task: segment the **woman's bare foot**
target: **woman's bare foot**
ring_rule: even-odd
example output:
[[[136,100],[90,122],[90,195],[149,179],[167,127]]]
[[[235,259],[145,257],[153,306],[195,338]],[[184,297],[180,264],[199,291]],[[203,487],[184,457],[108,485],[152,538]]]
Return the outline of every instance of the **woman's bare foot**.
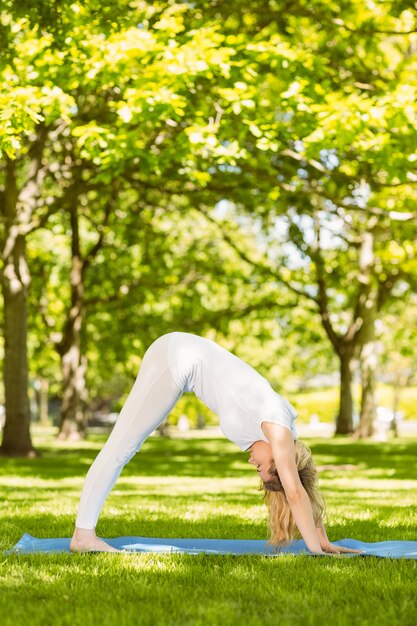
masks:
[[[73,536],[70,543],[70,551],[75,553],[94,552],[123,552],[115,548],[114,548],[101,539],[96,536],[95,529],[85,529],[75,528]]]

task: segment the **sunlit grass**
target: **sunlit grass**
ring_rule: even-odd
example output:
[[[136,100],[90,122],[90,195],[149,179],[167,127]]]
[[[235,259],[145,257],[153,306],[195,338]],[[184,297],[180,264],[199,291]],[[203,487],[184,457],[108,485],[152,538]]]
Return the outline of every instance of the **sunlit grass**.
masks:
[[[3,626],[29,623],[79,626],[89,624],[193,625],[276,624],[341,624],[416,625],[415,596],[417,563],[412,561],[331,557],[320,559],[287,556],[270,559],[258,556],[114,555],[40,555],[3,556],[0,561],[0,613]],[[138,535],[155,537],[266,538],[266,517],[257,478],[245,455],[226,440],[195,438],[186,440],[151,437],[124,471],[105,504],[97,531],[102,536]],[[398,440],[387,443],[355,442],[345,439],[308,441],[318,465],[324,466],[319,479],[327,501],[330,538],[355,537],[364,540],[417,539],[417,477],[413,470],[417,456],[417,441]],[[51,431],[37,433],[35,442],[42,450],[42,458],[21,460],[5,459],[0,460],[0,504],[1,524],[0,549],[10,548],[25,531],[37,537],[70,536],[85,474],[106,438],[97,434],[81,444],[55,442]]]

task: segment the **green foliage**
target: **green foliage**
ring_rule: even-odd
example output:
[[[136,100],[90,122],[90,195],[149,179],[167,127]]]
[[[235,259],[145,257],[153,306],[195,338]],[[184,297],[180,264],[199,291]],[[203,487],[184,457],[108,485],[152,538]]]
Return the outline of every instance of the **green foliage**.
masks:
[[[337,387],[332,387],[321,389],[314,389],[309,392],[290,394],[289,399],[299,413],[298,421],[301,423],[307,423],[311,416],[317,415],[321,422],[333,422],[338,409],[339,395],[339,391]],[[417,387],[410,386],[400,390],[399,403],[397,409],[406,420],[416,420]],[[377,406],[393,409],[393,390],[391,386],[382,383],[377,386],[376,395]],[[354,395],[356,407],[358,410],[360,399],[360,390],[359,386],[355,385],[354,390]]]
[[[352,323],[364,279],[359,264],[361,243],[369,232],[374,238],[374,258],[370,281],[391,286],[388,298],[407,299],[416,279],[415,165],[417,140],[415,15],[407,2],[377,2],[370,6],[351,0],[337,4],[299,0],[291,5],[255,0],[249,7],[236,0],[194,3],[119,1],[115,20],[113,2],[20,2],[4,1],[0,21],[2,43],[0,107],[1,192],[7,194],[6,163],[13,161],[19,186],[38,180],[31,223],[23,208],[16,221],[30,232],[43,225],[46,229],[31,235],[28,250],[32,278],[30,347],[33,372],[57,380],[59,363],[53,347],[62,335],[70,306],[71,210],[78,210],[81,254],[89,261],[85,273],[86,323],[81,340],[90,365],[88,376],[93,397],[113,379],[112,390],[128,384],[137,371],[145,347],[160,334],[176,328],[206,334],[210,333],[271,378],[278,391],[297,390],[314,374],[337,368],[313,307],[299,297],[317,298],[319,271],[325,278],[330,320],[336,333],[344,334]],[[10,225],[2,217],[1,231],[4,244]],[[414,343],[414,335],[400,338],[402,345]]]
[[[333,423],[339,407],[338,388],[334,388],[317,389],[291,396],[291,402],[299,413],[298,421],[305,423],[317,416],[321,422]]]
[[[416,420],[417,389],[414,385],[400,389],[399,402],[397,409],[402,415],[403,419],[410,420]],[[382,385],[377,390],[377,397],[378,405],[381,406],[391,408],[393,407],[393,390],[392,386]]]

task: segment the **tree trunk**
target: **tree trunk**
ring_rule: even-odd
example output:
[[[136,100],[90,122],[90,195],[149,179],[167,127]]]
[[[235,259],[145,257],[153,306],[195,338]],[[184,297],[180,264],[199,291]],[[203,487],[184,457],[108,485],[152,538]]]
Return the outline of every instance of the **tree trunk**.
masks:
[[[65,439],[78,440],[85,437],[86,429],[86,384],[85,380],[86,368],[86,358],[81,353],[78,342],[74,337],[74,343],[62,358],[63,386],[63,395],[61,407],[61,418],[58,439]]]
[[[352,355],[351,351],[342,350],[339,354],[340,362],[340,392],[339,413],[337,417],[335,434],[351,434],[353,431],[353,406],[352,383],[352,374],[351,367]]]
[[[378,286],[373,274],[375,259],[374,249],[375,241],[375,233],[370,221],[370,228],[369,232],[364,233],[361,247],[360,256],[361,281],[364,286],[360,301],[360,317],[362,324],[358,335],[360,351],[361,379],[362,392],[361,397],[360,421],[354,435],[359,438],[370,437],[373,433],[376,408],[375,394],[377,362],[377,346],[375,334],[375,323],[377,311]]]
[[[344,336],[339,335],[335,330],[331,322],[331,317],[329,311],[329,300],[327,282],[327,276],[321,251],[321,231],[320,222],[316,216],[315,220],[316,246],[311,255],[315,262],[317,276],[318,296],[316,300],[318,304],[323,327],[330,341],[340,360],[339,411],[336,420],[336,425],[335,434],[350,434],[353,430],[353,421],[352,416],[353,408],[351,363],[354,352],[355,338],[352,324]]]
[[[80,439],[85,436],[87,423],[86,414],[87,399],[86,376],[86,359],[81,350],[81,334],[84,317],[83,301],[84,290],[82,264],[78,256],[74,256],[72,262],[71,281],[72,293],[70,313],[65,326],[63,339],[59,347],[62,366],[62,374],[63,394],[61,408],[60,426],[58,439]]]
[[[394,437],[398,437],[398,415],[400,399],[402,390],[407,384],[411,370],[409,371],[405,371],[400,369],[394,374],[393,383],[392,381],[393,393],[392,405],[393,419],[391,425],[391,430],[393,433]]]
[[[48,426],[50,425],[48,409],[48,393],[49,387],[48,380],[41,378],[39,381],[39,387],[37,390],[37,399],[38,409],[39,423],[43,426]]]
[[[397,379],[393,384],[393,402],[392,404],[393,418],[390,429],[392,432],[395,438],[398,437],[398,410],[400,399],[400,385]]]
[[[4,305],[4,329],[5,347],[4,360],[5,410],[5,423],[2,443],[0,450],[0,455],[21,457],[36,456],[36,452],[32,444],[30,434],[30,410],[28,392],[27,324],[27,292],[30,281],[30,276],[26,261],[26,244],[24,236],[12,233],[12,229],[16,228],[17,192],[14,164],[8,160],[4,214],[6,218],[6,242],[3,254],[4,268],[1,277],[2,281]]]
[[[71,286],[71,305],[63,333],[63,337],[58,349],[62,363],[63,393],[59,434],[58,439],[80,439],[85,436],[87,423],[86,411],[87,403],[86,372],[86,357],[82,354],[81,345],[81,336],[84,317],[84,274],[85,264],[81,256],[79,234],[78,210],[76,200],[70,210],[70,214],[72,237],[72,263],[70,276]]]
[[[368,341],[362,350],[361,357],[361,378],[362,386],[361,401],[360,422],[354,434],[359,438],[363,438],[372,436],[374,428],[374,423],[376,412],[375,392],[376,380],[377,354],[376,341]]]

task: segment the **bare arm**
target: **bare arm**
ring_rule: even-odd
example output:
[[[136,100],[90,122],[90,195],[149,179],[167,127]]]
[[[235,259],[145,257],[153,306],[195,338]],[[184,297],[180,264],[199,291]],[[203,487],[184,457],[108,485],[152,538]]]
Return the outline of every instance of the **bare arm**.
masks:
[[[324,526],[322,521],[320,521],[317,525],[316,527],[320,543],[323,548],[324,543],[325,544],[326,544],[330,543]]]
[[[334,545],[329,540],[322,521],[316,526],[309,497],[301,483],[296,465],[292,433],[287,428],[268,422],[262,422],[262,428],[271,445],[275,464],[296,524],[310,552],[321,554],[361,553],[363,550],[356,550]]]
[[[319,535],[316,526],[310,501],[308,496],[300,481],[296,464],[293,439],[292,434],[287,428],[268,422],[262,422],[262,428],[271,446],[276,467],[282,484],[284,488],[286,497],[295,521],[300,532],[309,550],[314,553],[323,553],[320,543]]]

